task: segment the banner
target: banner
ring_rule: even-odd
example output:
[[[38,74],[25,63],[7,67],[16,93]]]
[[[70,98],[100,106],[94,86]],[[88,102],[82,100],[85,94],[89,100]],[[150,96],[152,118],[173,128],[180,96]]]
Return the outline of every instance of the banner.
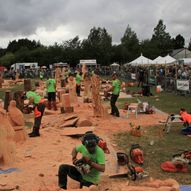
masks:
[[[131,73],[131,78],[132,80],[136,80],[136,74],[135,73]]]
[[[177,80],[177,90],[185,91],[189,91],[189,80]]]

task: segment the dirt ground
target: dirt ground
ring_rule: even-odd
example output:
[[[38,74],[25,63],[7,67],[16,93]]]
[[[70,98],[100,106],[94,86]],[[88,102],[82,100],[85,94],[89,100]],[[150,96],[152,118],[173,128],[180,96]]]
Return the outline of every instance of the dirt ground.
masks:
[[[71,151],[76,144],[80,143],[80,140],[76,138],[73,138],[61,135],[62,129],[58,128],[56,123],[56,119],[60,120],[59,119],[59,115],[48,115],[43,117],[43,126],[45,127],[40,130],[41,136],[36,138],[30,138],[23,144],[18,144],[17,146],[15,164],[11,166],[19,169],[21,171],[2,175],[0,173],[0,190],[8,188],[19,188],[16,190],[25,191],[44,191],[42,190],[52,191],[57,190],[58,179],[57,174],[59,165],[64,163],[71,164]],[[130,127],[129,124],[130,122],[140,126],[156,125],[161,120],[167,119],[165,115],[160,113],[156,113],[151,115],[138,115],[137,120],[133,114],[127,120],[126,116],[126,112],[122,110],[120,112],[122,117],[118,118],[110,116],[106,118],[93,118],[93,110],[90,104],[84,104],[80,99],[79,105],[74,108],[78,116],[87,118],[92,121],[95,128],[95,133],[101,137],[107,140],[109,147],[115,146],[111,143],[112,134],[124,131],[128,131]],[[102,180],[100,185],[99,190],[121,190],[120,185],[124,187],[128,180],[109,180],[106,175],[109,174],[112,169],[112,164],[110,160],[115,160],[114,156],[106,155],[106,172],[102,176]],[[75,189],[79,188],[79,184],[72,180],[69,180],[68,187],[71,189]],[[53,120],[55,121],[55,125],[50,126],[46,125]],[[32,131],[28,129],[27,132]],[[112,150],[114,151],[114,148],[110,148]]]

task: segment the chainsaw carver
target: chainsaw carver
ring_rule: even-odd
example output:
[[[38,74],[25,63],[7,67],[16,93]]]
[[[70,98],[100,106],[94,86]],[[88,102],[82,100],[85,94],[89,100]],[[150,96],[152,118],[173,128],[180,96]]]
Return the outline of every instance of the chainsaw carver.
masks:
[[[53,109],[56,111],[57,110],[56,101],[56,80],[52,78],[49,78],[46,83],[47,90],[48,94],[48,109],[51,110],[51,105],[53,105]]]
[[[26,94],[26,96],[29,101],[28,105],[34,105],[34,123],[32,132],[29,135],[29,137],[35,137],[40,136],[39,130],[40,128],[42,118],[45,108],[44,99],[43,99],[37,94],[33,91],[28,91]]]
[[[180,110],[180,113],[181,119],[184,123],[185,128],[182,129],[181,132],[183,135],[191,135],[191,114],[188,114],[186,110],[183,108]]]
[[[97,185],[99,183],[100,177],[100,172],[104,172],[105,170],[105,156],[103,150],[97,145],[98,143],[97,136],[92,133],[88,133],[83,136],[82,144],[81,144],[75,147],[72,152],[72,159],[74,166],[65,164],[61,165],[60,165],[58,173],[59,181],[58,179],[59,187],[66,190],[67,188],[67,176],[79,182],[80,182],[80,188],[83,188],[83,186],[89,187],[93,185]],[[77,157],[78,153],[82,153],[82,158],[78,160]]]
[[[119,96],[121,88],[121,83],[117,76],[118,75],[114,72],[112,76],[112,87],[107,90],[107,92],[112,91],[111,100],[110,99],[111,111],[111,115],[118,117],[120,117],[119,111],[116,105],[117,100]]]

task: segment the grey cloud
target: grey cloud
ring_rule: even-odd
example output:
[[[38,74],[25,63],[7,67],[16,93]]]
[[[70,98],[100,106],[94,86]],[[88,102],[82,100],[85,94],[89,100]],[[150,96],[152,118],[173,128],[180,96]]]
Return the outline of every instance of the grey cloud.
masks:
[[[5,0],[0,0],[0,39],[5,38],[21,36],[29,36],[34,35],[38,28],[43,27],[48,31],[53,31],[60,26],[69,26],[71,33],[84,37],[88,35],[90,29],[94,26],[98,26],[105,27],[112,36],[114,42],[119,42],[128,24],[129,24],[136,33],[140,39],[150,38],[155,27],[159,19],[163,19],[165,24],[167,25],[167,29],[173,37],[174,36],[180,33],[188,40],[191,35],[190,33],[191,29],[190,21],[191,15],[190,9],[191,5],[191,0],[185,0],[130,0]]]

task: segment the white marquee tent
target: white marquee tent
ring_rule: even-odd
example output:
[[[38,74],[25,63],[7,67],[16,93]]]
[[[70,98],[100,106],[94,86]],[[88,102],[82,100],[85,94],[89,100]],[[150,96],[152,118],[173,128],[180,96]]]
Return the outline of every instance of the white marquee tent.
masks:
[[[153,61],[145,57],[141,54],[141,56],[129,63],[130,65],[137,66],[144,65],[148,65],[153,63]]]
[[[115,63],[114,63],[109,66],[115,66],[113,67],[117,66],[121,66],[119,64]]]
[[[168,64],[172,64],[176,62],[176,59],[175,59],[169,55],[168,55],[164,57],[159,56],[155,59],[153,61],[154,66],[155,65]]]

